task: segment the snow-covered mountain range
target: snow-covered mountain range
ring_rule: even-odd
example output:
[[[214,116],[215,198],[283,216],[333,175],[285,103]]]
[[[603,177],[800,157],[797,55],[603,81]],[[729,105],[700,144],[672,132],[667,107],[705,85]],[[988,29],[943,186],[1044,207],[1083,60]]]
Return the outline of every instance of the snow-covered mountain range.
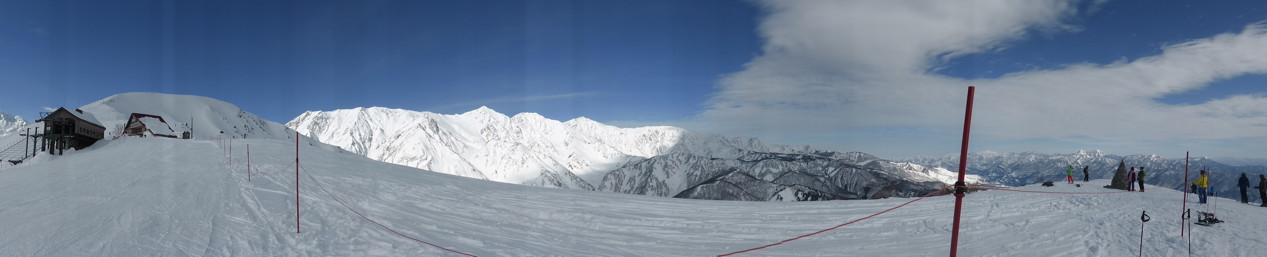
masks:
[[[451,115],[374,107],[326,111],[309,111],[289,122],[286,126],[318,140],[376,160],[440,172],[501,182],[541,186],[689,198],[741,200],[847,199],[918,195],[942,188],[954,175],[950,171],[882,160],[866,154],[822,151],[806,146],[787,146],[766,144],[754,138],[730,138],[665,126],[624,128],[605,125],[583,117],[564,122],[548,119],[532,112],[508,116],[485,107],[461,114]]]
[[[19,129],[28,124],[22,117],[2,112],[0,112],[0,137],[6,136],[18,133]]]
[[[28,153],[25,143],[30,142],[24,140],[28,138],[21,136],[29,128],[33,128],[37,124],[29,124],[21,117],[0,112],[0,166],[12,165],[6,161],[21,159]]]
[[[1082,168],[1088,167],[1090,179],[1111,179],[1116,168],[1123,163],[1128,167],[1145,167],[1146,174],[1145,183],[1181,190],[1184,183],[1185,159],[1163,158],[1157,155],[1131,155],[1123,156],[1110,154],[1097,150],[1083,150],[1074,153],[1064,154],[1050,154],[1030,152],[1016,153],[978,152],[969,154],[968,167],[969,174],[979,174],[988,181],[1014,186],[1032,184],[1041,181],[1064,181],[1068,166],[1074,167],[1074,176],[1079,182],[1083,177]],[[1192,157],[1189,161],[1189,179],[1195,179],[1200,169],[1207,169],[1211,170],[1210,185],[1220,192],[1230,192],[1234,189],[1240,173],[1245,173],[1255,178],[1257,174],[1267,173],[1267,167],[1259,166],[1233,166],[1224,164],[1205,157]],[[904,161],[932,167],[957,167],[959,155],[947,155],[940,157],[921,156]]]

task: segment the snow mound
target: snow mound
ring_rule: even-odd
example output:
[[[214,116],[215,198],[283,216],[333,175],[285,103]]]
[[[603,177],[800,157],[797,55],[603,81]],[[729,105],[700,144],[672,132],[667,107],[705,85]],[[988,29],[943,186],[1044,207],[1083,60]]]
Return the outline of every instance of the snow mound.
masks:
[[[153,93],[124,93],[111,96],[79,108],[89,118],[100,122],[106,129],[107,138],[120,134],[131,113],[140,113],[161,116],[171,127],[175,135],[192,129],[194,138],[209,139],[224,137],[229,138],[263,138],[284,139],[293,138],[293,131],[275,122],[265,120],[253,114],[244,111],[235,105],[215,99],[200,96]]]

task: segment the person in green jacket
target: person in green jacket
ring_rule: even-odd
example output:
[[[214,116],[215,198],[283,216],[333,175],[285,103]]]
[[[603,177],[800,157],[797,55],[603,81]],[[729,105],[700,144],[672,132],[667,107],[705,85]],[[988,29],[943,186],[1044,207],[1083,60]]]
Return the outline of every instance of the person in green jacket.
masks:
[[[1137,179],[1139,187],[1139,192],[1144,192],[1144,182],[1145,174],[1144,167],[1140,166],[1137,175]]]
[[[1069,184],[1073,184],[1074,183],[1073,174],[1073,169],[1071,165],[1069,165],[1067,169],[1067,180]]]

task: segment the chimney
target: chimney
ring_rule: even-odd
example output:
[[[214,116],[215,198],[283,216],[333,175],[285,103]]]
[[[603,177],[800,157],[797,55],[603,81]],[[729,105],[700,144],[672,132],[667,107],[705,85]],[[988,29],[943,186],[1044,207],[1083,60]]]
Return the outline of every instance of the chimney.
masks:
[[[75,109],[75,111],[81,114],[83,114],[83,111],[80,109]]]

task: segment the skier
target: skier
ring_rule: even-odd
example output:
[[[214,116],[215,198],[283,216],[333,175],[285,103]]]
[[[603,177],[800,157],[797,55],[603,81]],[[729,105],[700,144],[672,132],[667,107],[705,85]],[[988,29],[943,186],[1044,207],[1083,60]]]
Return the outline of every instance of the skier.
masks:
[[[1067,180],[1069,184],[1073,184],[1074,183],[1073,174],[1073,169],[1071,165],[1068,165],[1067,170]]]
[[[1199,197],[1199,204],[1207,204],[1208,176],[1206,170],[1201,170],[1200,173],[1199,178],[1193,182],[1197,189],[1197,193]]]
[[[1137,179],[1139,186],[1139,190],[1140,192],[1144,192],[1144,184],[1145,184],[1144,180],[1145,174],[1144,167],[1141,166],[1139,171],[1137,175]]]
[[[1127,175],[1127,181],[1128,191],[1135,191],[1134,189],[1135,185],[1136,175],[1135,167],[1131,167]]]
[[[1088,172],[1089,166],[1084,166],[1083,172],[1084,174],[1084,182],[1089,182],[1089,170]]]
[[[1247,194],[1250,183],[1245,173],[1242,173],[1240,178],[1239,178],[1237,186],[1238,186],[1240,190],[1242,203],[1248,204],[1248,198]]]
[[[1260,174],[1260,179],[1258,187],[1255,187],[1259,189],[1260,196],[1260,200],[1264,202],[1260,205],[1267,208],[1267,176]]]

